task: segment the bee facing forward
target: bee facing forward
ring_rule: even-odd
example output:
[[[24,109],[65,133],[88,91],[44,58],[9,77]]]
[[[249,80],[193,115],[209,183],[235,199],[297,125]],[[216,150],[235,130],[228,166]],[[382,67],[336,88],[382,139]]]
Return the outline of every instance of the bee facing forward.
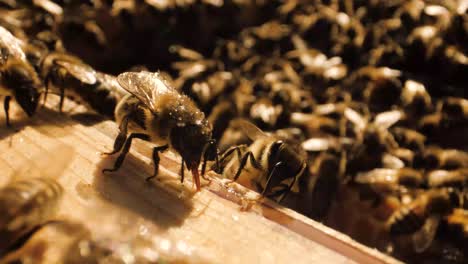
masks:
[[[6,122],[7,126],[10,126],[9,117],[9,105],[10,101],[13,97],[25,112],[28,116],[32,116],[36,111],[42,87],[42,83],[38,77],[33,67],[27,62],[26,57],[22,48],[22,41],[13,36],[9,31],[2,27],[0,27],[0,71],[1,75],[0,80],[0,95],[5,96],[4,104],[4,108],[6,115]]]
[[[279,137],[267,134],[251,123],[243,120],[236,120],[247,135],[253,142],[250,146],[242,145],[231,147],[224,152],[219,161],[221,167],[217,168],[218,172],[234,180],[241,179],[241,182],[246,184],[251,185],[264,195],[271,198],[278,198],[280,202],[290,190],[294,189],[295,185],[298,181],[306,172],[306,153],[300,149],[300,147],[283,140]],[[237,157],[232,156],[235,152]]]
[[[130,94],[122,99],[117,106],[115,112],[116,121],[120,126],[120,131],[115,141],[113,151],[106,154],[113,154],[121,152],[112,169],[102,170],[111,172],[119,169],[129,150],[133,139],[137,138],[159,144],[153,148],[154,174],[146,180],[157,177],[159,164],[159,153],[171,147],[177,151],[182,157],[181,170],[181,182],[184,178],[183,171],[184,163],[192,173],[197,189],[201,189],[198,169],[202,156],[206,160],[216,143],[211,139],[212,133],[212,128],[204,114],[189,97],[181,94],[166,83],[159,74],[143,71],[141,72],[126,72],[119,75],[116,80]],[[127,134],[130,127],[130,135]]]

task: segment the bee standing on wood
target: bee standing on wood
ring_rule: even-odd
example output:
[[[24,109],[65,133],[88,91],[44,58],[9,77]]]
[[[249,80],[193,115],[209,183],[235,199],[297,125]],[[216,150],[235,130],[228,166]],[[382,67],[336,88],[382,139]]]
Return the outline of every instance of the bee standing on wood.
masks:
[[[60,94],[59,110],[62,110],[65,94],[65,89],[69,88],[73,90],[80,90],[85,85],[92,85],[96,83],[97,79],[95,70],[91,67],[83,62],[78,58],[69,54],[58,52],[53,52],[44,57],[40,66],[41,70],[41,75],[44,80],[46,91],[44,101],[45,101],[49,89],[54,90],[58,90]]]
[[[122,99],[117,106],[115,112],[116,121],[120,126],[120,131],[115,141],[113,151],[106,154],[113,154],[121,152],[112,169],[104,169],[103,172],[110,172],[118,170],[130,148],[133,139],[137,138],[158,144],[153,150],[154,174],[146,180],[157,177],[159,164],[159,153],[171,147],[177,151],[182,157],[181,170],[181,182],[184,178],[184,163],[192,173],[197,189],[200,190],[200,182],[198,168],[203,155],[204,160],[202,171],[203,176],[208,156],[213,153],[215,141],[211,139],[212,133],[212,128],[204,114],[189,97],[181,94],[166,83],[159,74],[142,71],[143,72],[126,72],[119,75],[116,79],[122,87],[131,94]],[[130,136],[128,134],[130,124]]]
[[[238,120],[239,124],[253,142],[250,146],[243,145],[231,147],[225,151],[221,157],[219,162],[221,167],[216,168],[219,172],[234,180],[241,178],[243,182],[247,181],[248,184],[252,184],[260,192],[267,197],[278,198],[280,202],[290,190],[296,187],[299,179],[303,176],[306,171],[306,153],[296,146],[285,141],[278,137],[268,135],[251,123],[243,120]],[[235,152],[236,156],[232,156]]]
[[[4,103],[4,108],[6,116],[6,122],[7,126],[10,126],[9,115],[9,107],[12,96],[15,99],[28,116],[32,116],[35,112],[37,107],[42,87],[42,83],[38,77],[33,67],[27,62],[26,57],[22,48],[22,41],[13,36],[9,31],[0,26],[0,95],[5,96]]]

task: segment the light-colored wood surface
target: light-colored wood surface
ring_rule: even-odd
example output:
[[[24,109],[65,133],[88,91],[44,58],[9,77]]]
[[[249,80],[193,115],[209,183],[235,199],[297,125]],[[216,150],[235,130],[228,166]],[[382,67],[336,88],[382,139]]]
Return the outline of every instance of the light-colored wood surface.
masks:
[[[1,127],[0,132],[0,166],[2,173],[0,184],[4,184],[10,179],[5,175],[10,175],[31,163],[31,158],[52,156],[56,161],[62,153],[56,149],[64,144],[73,148],[74,153],[69,166],[59,179],[66,191],[57,218],[73,219],[84,223],[98,237],[109,237],[122,241],[141,235],[153,239],[156,247],[168,254],[177,254],[190,262],[211,263],[340,263],[397,263],[393,259],[354,242],[350,238],[285,208],[268,201],[258,205],[246,212],[240,210],[238,190],[245,190],[241,187],[227,188],[218,180],[206,183],[202,191],[195,193],[188,172],[186,182],[181,186],[178,176],[177,156],[168,152],[161,159],[160,179],[148,183],[144,179],[152,173],[153,167],[150,158],[150,147],[148,143],[135,141],[131,151],[120,170],[111,174],[102,174],[101,170],[113,164],[115,156],[104,156],[100,153],[110,150],[117,132],[117,125],[111,121],[100,121],[95,117],[82,114],[86,110],[67,101],[64,115],[56,112],[53,99],[48,108],[41,109],[35,117],[31,119],[16,111],[12,114],[13,129]],[[4,122],[3,115],[0,124]]]

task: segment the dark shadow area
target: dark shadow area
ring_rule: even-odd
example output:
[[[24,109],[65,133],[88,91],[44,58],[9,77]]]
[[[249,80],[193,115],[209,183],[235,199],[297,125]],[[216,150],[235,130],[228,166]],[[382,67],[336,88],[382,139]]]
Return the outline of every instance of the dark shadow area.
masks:
[[[97,164],[94,175],[94,179],[92,186],[99,194],[103,199],[129,210],[153,222],[159,227],[165,229],[175,226],[182,225],[193,209],[193,204],[191,199],[194,193],[192,188],[182,185],[176,178],[178,190],[171,190],[165,186],[156,185],[152,182],[146,182],[145,178],[149,176],[149,170],[144,168],[149,166],[129,153],[126,158],[123,165],[117,172],[109,173],[102,173],[103,169],[112,167],[114,163],[116,156],[104,156],[101,162]]]
[[[69,117],[75,121],[76,121],[85,126],[92,126],[101,122],[109,120],[101,115],[91,112],[86,112],[84,113],[78,113],[69,115]]]
[[[36,113],[33,117],[29,117],[25,115],[21,114],[18,118],[12,118],[11,123],[12,127],[7,127],[4,123],[4,116],[0,121],[4,125],[0,125],[0,140],[8,137],[15,134],[23,129],[28,126],[34,127],[42,133],[49,135],[54,134],[53,136],[60,136],[60,134],[54,133],[49,133],[51,129],[55,129],[56,131],[60,131],[62,127],[64,127],[71,124],[71,121],[67,119],[66,115],[64,114],[48,108],[43,107],[38,109]]]
[[[210,55],[216,46],[219,38],[235,38],[241,30],[248,26],[259,25],[265,22],[276,6],[266,5],[252,5],[242,8],[233,3],[226,2],[222,7],[216,7],[205,5],[193,5],[175,10],[170,9],[162,11],[141,3],[144,7],[139,9],[137,13],[128,10],[112,16],[108,6],[95,11],[94,21],[104,33],[106,43],[99,43],[94,35],[87,31],[81,22],[70,19],[65,20],[59,30],[65,46],[70,52],[77,55],[98,70],[109,73],[116,74],[127,70],[134,65],[144,65],[151,70],[160,70],[171,71],[170,64],[178,57],[168,50],[171,45],[182,45],[194,49],[206,55]]]

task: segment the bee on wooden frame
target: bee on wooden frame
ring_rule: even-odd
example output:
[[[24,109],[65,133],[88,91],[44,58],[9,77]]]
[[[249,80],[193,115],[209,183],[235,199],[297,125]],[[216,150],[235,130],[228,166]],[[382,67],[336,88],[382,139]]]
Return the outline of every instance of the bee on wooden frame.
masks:
[[[280,202],[291,190],[298,192],[298,181],[306,172],[306,153],[300,149],[299,145],[296,146],[293,142],[288,142],[276,136],[267,134],[251,123],[244,120],[237,120],[238,123],[252,142],[249,146],[245,145],[234,146],[226,150],[220,158],[219,162],[220,166],[215,167],[215,171],[235,181],[239,180],[244,184],[256,189],[264,196],[276,199]]]
[[[4,28],[0,26],[0,70],[1,74],[0,83],[0,95],[5,96],[4,103],[4,108],[6,116],[6,122],[7,126],[10,126],[9,112],[10,102],[13,97],[25,113],[31,117],[36,111],[38,105],[40,94],[42,93],[43,85],[36,72],[26,59],[26,56],[23,50],[24,43],[15,37],[8,31]]]
[[[184,178],[184,164],[192,173],[198,191],[200,188],[200,182],[198,169],[203,156],[202,176],[203,177],[207,159],[217,156],[215,142],[212,138],[212,128],[204,114],[189,97],[180,93],[165,82],[158,73],[144,72],[128,72],[120,74],[116,79],[119,83],[129,94],[120,101],[115,110],[115,118],[119,126],[119,133],[114,143],[113,151],[107,154],[111,155],[120,152],[113,168],[103,170],[103,172],[113,172],[120,168],[131,146],[132,140],[136,138],[158,144],[153,150],[154,174],[146,180],[157,177],[159,166],[159,153],[171,147],[182,156],[181,169],[181,182]]]
[[[96,73],[94,69],[80,60],[79,58],[69,54],[58,52],[51,52],[43,59],[40,68],[41,72],[41,76],[44,80],[46,91],[44,101],[45,101],[49,90],[58,91],[60,97],[59,110],[62,111],[64,99],[65,99],[65,91],[68,87],[78,91],[83,85],[92,85],[96,83]]]

